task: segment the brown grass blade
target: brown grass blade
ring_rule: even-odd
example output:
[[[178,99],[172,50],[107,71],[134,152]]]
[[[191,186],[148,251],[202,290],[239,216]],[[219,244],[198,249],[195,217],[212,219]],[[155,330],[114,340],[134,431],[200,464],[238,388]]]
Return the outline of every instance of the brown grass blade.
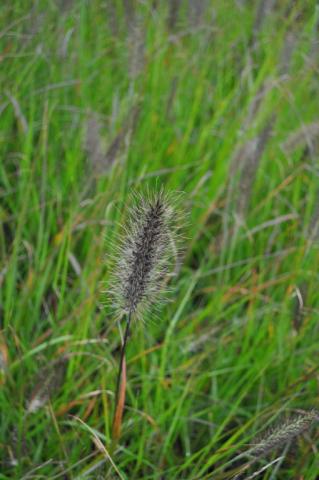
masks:
[[[124,409],[126,390],[126,362],[124,356],[123,360],[121,380],[118,399],[115,412],[113,425],[112,430],[112,436],[113,444],[117,443],[120,437],[122,422],[123,413]]]

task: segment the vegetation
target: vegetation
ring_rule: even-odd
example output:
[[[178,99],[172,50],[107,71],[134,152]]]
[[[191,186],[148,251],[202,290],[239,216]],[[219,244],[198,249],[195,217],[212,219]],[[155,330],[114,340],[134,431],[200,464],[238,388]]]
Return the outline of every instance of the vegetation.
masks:
[[[317,414],[318,404],[318,359],[319,124],[318,113],[319,11],[315,1],[236,0],[106,1],[15,0],[1,5],[0,203],[0,354],[1,456],[0,479],[229,479],[258,474],[258,478],[316,480],[319,471]],[[121,436],[116,449],[112,449],[112,418],[121,344],[119,325],[109,304],[110,248],[126,219],[131,191],[162,188],[169,192],[182,192],[182,208],[187,215],[183,261],[177,264],[178,275],[170,281],[170,302],[141,321],[133,321],[126,353],[127,385]],[[270,451],[269,440],[259,441],[266,431],[296,415],[294,437],[276,434],[277,451]],[[245,459],[242,453],[258,451],[263,444],[269,458]]]

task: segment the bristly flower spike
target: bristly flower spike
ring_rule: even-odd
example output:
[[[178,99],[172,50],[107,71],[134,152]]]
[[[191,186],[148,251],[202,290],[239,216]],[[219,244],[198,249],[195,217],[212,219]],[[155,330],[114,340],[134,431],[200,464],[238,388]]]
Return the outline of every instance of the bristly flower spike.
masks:
[[[147,311],[159,301],[159,293],[163,290],[167,277],[171,270],[172,259],[178,250],[178,235],[179,221],[177,212],[173,207],[173,199],[161,190],[152,194],[132,196],[133,204],[128,213],[128,220],[123,229],[123,233],[117,248],[115,266],[112,278],[111,292],[113,299],[113,305],[119,317],[126,314],[141,320]]]
[[[110,291],[113,298],[113,305],[119,319],[126,315],[126,327],[121,352],[119,368],[117,379],[115,402],[116,407],[113,424],[113,440],[117,440],[115,432],[119,432],[119,426],[115,425],[121,417],[119,395],[126,347],[132,318],[144,319],[145,312],[160,301],[159,294],[163,289],[168,276],[173,269],[171,263],[172,258],[178,253],[178,230],[180,226],[179,216],[173,206],[173,199],[162,190],[154,193],[142,195],[135,194],[132,198],[133,206],[129,209],[127,222],[123,227],[123,232],[117,247]]]
[[[251,459],[241,469],[239,473],[232,480],[239,480],[242,476],[242,472],[253,465],[256,461],[279,449],[283,449],[296,439],[300,435],[310,429],[314,424],[319,422],[319,411],[313,409],[308,411],[299,410],[299,414],[294,416],[286,421],[280,424],[275,428],[268,432],[265,436],[261,438],[250,448],[232,459],[230,463],[238,462],[243,457],[248,457]],[[256,477],[267,468],[285,457],[279,457],[274,461],[269,463],[260,470],[254,472],[251,476],[247,477],[247,480],[252,479]]]
[[[267,454],[272,451],[283,446],[291,441],[310,428],[315,423],[319,421],[319,412],[313,409],[309,411],[304,411],[293,418],[278,426],[245,453],[255,457],[260,457]]]

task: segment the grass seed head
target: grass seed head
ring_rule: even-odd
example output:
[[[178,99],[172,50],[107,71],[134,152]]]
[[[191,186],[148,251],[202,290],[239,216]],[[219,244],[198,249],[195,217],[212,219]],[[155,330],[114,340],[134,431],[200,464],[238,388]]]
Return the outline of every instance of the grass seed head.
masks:
[[[262,439],[253,447],[248,451],[249,455],[256,457],[261,457],[281,447],[283,447],[304,432],[308,430],[314,423],[319,421],[319,412],[315,410],[306,411],[287,421],[277,427]]]
[[[159,294],[163,289],[168,276],[171,272],[172,260],[178,250],[177,243],[178,217],[173,206],[173,200],[161,190],[155,193],[144,195],[136,195],[132,197],[133,206],[129,210],[128,220],[123,227],[123,233],[117,248],[111,288],[110,290],[113,298],[113,304],[119,315],[130,314],[141,319],[145,311],[159,301]]]

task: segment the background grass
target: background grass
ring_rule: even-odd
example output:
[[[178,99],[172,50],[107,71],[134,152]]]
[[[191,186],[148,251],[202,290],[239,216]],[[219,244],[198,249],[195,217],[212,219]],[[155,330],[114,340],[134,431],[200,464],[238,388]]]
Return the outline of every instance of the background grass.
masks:
[[[315,1],[144,1],[13,1],[1,6],[0,241],[1,479],[88,479],[111,478],[134,479],[224,479],[232,477],[230,461],[268,426],[297,409],[318,408],[318,231],[319,207],[318,39],[319,11]],[[107,252],[126,213],[126,204],[130,190],[156,185],[184,192],[184,208],[189,215],[185,260],[174,286],[173,301],[163,309],[159,319],[148,318],[145,326],[136,324],[127,350],[128,378],[127,404],[119,449],[108,459],[113,398],[120,342],[119,332],[106,301],[108,276]],[[267,470],[260,479],[318,479],[318,428],[296,441],[281,463]]]

